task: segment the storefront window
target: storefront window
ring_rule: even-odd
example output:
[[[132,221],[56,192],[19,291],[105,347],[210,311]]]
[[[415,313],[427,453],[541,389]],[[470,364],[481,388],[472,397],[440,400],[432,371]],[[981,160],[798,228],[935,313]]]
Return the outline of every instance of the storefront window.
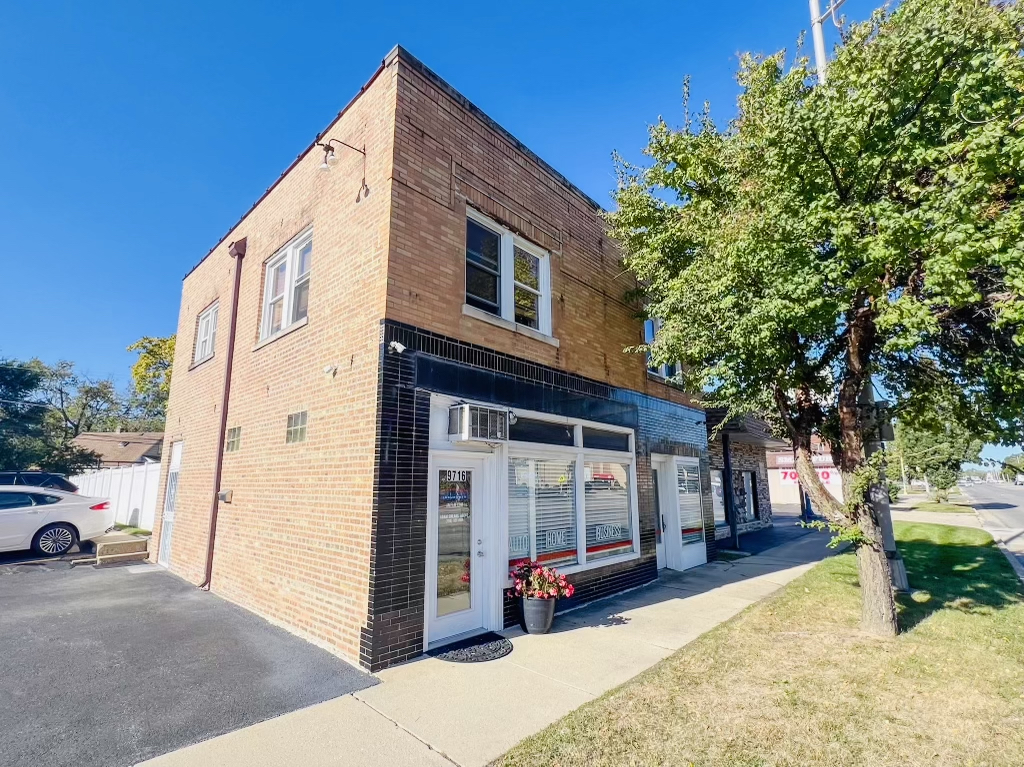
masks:
[[[630,506],[629,475],[629,464],[585,461],[584,467],[586,480],[585,486],[586,549],[588,562],[632,551],[633,545],[632,516]]]
[[[712,504],[714,519],[716,525],[723,526],[728,524],[726,513],[725,496],[724,494],[725,488],[723,477],[725,473],[721,470],[711,469],[711,479]]]
[[[527,558],[553,565],[570,565],[578,562],[575,500],[576,484],[574,460],[551,459],[512,458],[509,463],[509,562]]]
[[[688,544],[702,543],[704,539],[703,518],[698,467],[697,463],[691,464],[677,463],[677,474],[681,531],[682,542],[684,546]]]

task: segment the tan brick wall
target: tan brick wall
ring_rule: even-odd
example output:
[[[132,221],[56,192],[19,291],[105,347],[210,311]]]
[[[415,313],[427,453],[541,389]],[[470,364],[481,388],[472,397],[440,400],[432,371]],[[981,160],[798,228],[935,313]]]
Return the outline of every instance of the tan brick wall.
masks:
[[[227,253],[228,243],[246,236],[249,248],[243,263],[228,427],[241,427],[241,450],[225,454],[222,487],[233,490],[233,503],[220,505],[212,588],[219,594],[357,659],[360,628],[366,619],[380,322],[384,314],[395,96],[393,69],[382,71],[325,136],[366,148],[366,180],[371,192],[357,201],[363,170],[362,155],[339,148],[340,163],[326,173],[319,170],[323,155],[318,148],[306,154],[184,281],[176,355],[167,420],[166,456],[173,441],[185,439],[170,560],[171,569],[197,584],[203,576],[228,333],[234,262]],[[265,261],[309,225],[313,227],[313,261],[307,325],[258,348]],[[217,298],[220,304],[215,356],[190,371],[197,314]],[[284,444],[287,414],[308,411],[307,442]],[[159,528],[152,542],[154,557],[159,549]],[[325,367],[337,367],[336,375],[324,374]]]
[[[623,296],[631,286],[598,213],[587,199],[493,126],[400,58],[391,60],[324,136],[366,147],[367,197],[359,194],[363,157],[339,148],[340,163],[326,174],[319,170],[323,152],[315,148],[300,159],[184,281],[164,450],[169,457],[173,441],[185,440],[170,558],[171,569],[196,584],[203,579],[235,263],[227,253],[229,243],[246,236],[249,247],[243,263],[228,427],[241,427],[241,449],[224,455],[222,488],[233,490],[233,503],[220,505],[212,590],[355,660],[367,613],[380,322],[385,316],[612,384],[684,403],[690,398],[648,377],[643,357],[622,352],[642,341],[642,326]],[[554,332],[559,348],[462,315],[465,286],[465,213],[467,202],[551,252]],[[265,263],[296,235],[312,225],[314,254],[308,324],[263,346],[258,345]],[[197,315],[214,300],[221,301],[215,356],[190,371]],[[307,442],[285,445],[287,414],[308,411]],[[151,556],[157,557],[167,464],[165,460]]]
[[[620,253],[593,204],[483,118],[467,109],[442,86],[403,60],[398,61],[398,76],[395,174],[387,317],[615,385],[690,405],[691,400],[685,394],[648,378],[643,356],[622,351],[643,342],[642,322],[636,318],[636,307],[626,304],[625,295],[636,284],[622,267]],[[551,253],[552,325],[558,347],[464,315],[466,206],[470,205]]]

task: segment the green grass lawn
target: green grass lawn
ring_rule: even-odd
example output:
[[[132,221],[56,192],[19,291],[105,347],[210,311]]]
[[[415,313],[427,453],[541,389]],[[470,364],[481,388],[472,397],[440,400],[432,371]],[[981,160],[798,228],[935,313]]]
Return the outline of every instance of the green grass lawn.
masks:
[[[129,525],[119,524],[115,524],[114,527],[120,532],[135,535],[151,535],[151,531]]]
[[[927,501],[919,501],[913,504],[914,510],[945,513],[955,513],[970,514],[974,513],[973,507],[966,503]]]
[[[900,617],[903,633],[895,639],[878,638],[859,632],[859,593],[854,555],[844,554],[828,559],[772,597],[745,610],[638,677],[577,710],[515,748],[495,763],[504,767],[621,765],[719,767],[834,767],[1015,766],[1024,764],[1024,590],[985,531],[940,525],[896,523],[896,531],[915,593],[901,600]]]

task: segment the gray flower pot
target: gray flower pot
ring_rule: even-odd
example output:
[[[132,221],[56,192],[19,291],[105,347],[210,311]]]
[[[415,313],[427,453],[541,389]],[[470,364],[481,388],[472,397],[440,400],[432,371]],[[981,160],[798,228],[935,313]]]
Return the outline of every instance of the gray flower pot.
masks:
[[[520,597],[521,613],[521,627],[528,634],[545,634],[549,632],[552,625],[557,599],[553,598],[545,599]]]

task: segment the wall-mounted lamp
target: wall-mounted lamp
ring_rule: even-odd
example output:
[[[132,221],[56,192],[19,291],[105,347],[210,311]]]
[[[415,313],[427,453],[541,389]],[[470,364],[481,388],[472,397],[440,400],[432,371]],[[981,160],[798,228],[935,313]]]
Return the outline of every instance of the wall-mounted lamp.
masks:
[[[366,182],[366,157],[365,144],[362,148],[358,148],[338,139],[330,139],[325,142],[317,142],[316,146],[322,147],[324,151],[324,157],[319,169],[323,172],[327,172],[339,162],[335,145],[347,148],[359,153],[363,156],[363,175],[359,192],[357,193],[356,202],[363,198],[369,196],[370,190]]]
[[[365,163],[366,154],[365,147],[359,148],[337,139],[330,139],[326,142],[317,142],[316,145],[322,147],[324,151],[324,158],[320,168],[321,171],[327,171],[339,162],[336,152],[336,148],[334,144],[351,149],[363,155]]]

